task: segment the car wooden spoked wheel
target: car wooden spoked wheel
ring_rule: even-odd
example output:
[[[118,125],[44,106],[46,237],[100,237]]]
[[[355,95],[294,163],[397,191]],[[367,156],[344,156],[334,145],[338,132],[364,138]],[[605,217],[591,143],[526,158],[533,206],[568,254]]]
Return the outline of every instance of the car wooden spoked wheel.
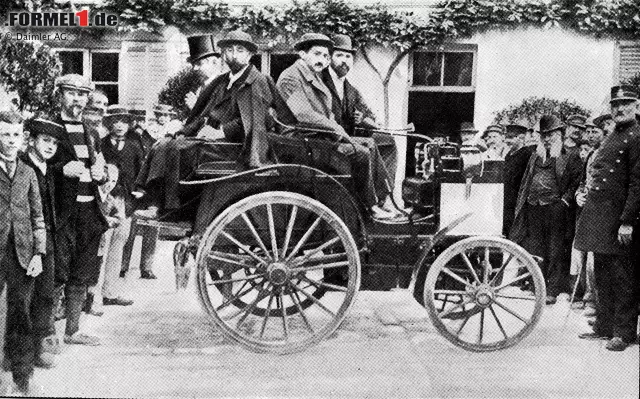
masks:
[[[506,348],[519,342],[530,333],[539,320],[544,304],[546,293],[543,276],[538,265],[529,253],[513,242],[497,237],[470,237],[457,242],[442,252],[430,267],[425,283],[424,302],[434,326],[447,339],[456,345],[471,351],[491,351]]]
[[[356,244],[344,222],[332,211],[320,202],[301,194],[286,192],[268,192],[248,197],[229,207],[213,221],[204,234],[197,255],[197,284],[201,302],[212,322],[227,336],[256,352],[289,353],[302,350],[326,337],[337,329],[354,300],[360,284],[360,259]],[[340,285],[326,278],[340,274]]]

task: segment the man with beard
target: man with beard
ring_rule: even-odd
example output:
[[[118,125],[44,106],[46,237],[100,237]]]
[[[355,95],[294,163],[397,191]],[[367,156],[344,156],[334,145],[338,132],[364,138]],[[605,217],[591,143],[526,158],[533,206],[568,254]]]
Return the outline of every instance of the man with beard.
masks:
[[[282,120],[290,123],[295,120],[278,94],[272,79],[260,73],[249,61],[258,48],[249,34],[241,31],[231,31],[217,45],[221,49],[223,59],[230,71],[217,77],[203,89],[183,127],[178,133],[179,138],[163,143],[166,147],[164,159],[150,156],[138,177],[137,185],[153,191],[150,195],[154,203],[146,210],[137,212],[138,217],[153,218],[157,217],[159,210],[177,210],[181,205],[178,190],[179,180],[196,167],[195,163],[201,154],[206,152],[206,158],[213,159],[236,161],[239,169],[255,168],[270,164],[269,148],[266,134],[274,125],[269,112],[269,108],[274,108]],[[239,153],[236,147],[203,145],[203,141],[223,141],[242,144]],[[201,140],[188,140],[194,136]]]
[[[513,223],[519,188],[531,155],[535,150],[536,146],[525,146],[525,138],[528,128],[519,124],[510,124],[505,126],[505,144],[508,146],[509,150],[504,159],[504,171],[503,176],[504,180],[503,195],[504,193],[503,210],[503,235],[507,237]]]
[[[322,71],[322,80],[332,93],[332,110],[336,120],[350,136],[363,135],[355,128],[372,129],[379,128],[373,113],[367,105],[361,93],[348,81],[347,76],[353,67],[356,50],[352,45],[351,37],[345,35],[335,35],[334,40],[334,45],[331,52],[331,61],[330,66]],[[391,177],[395,176],[397,161],[397,152],[395,141],[392,136],[374,132],[371,136],[379,150],[380,154]],[[358,142],[363,142],[357,139]]]
[[[519,189],[514,221],[510,233],[510,239],[520,244],[532,254],[544,259],[541,266],[547,287],[546,304],[554,304],[559,293],[568,290],[568,278],[569,270],[568,259],[570,240],[567,244],[568,236],[573,235],[573,225],[570,221],[575,192],[579,183],[582,163],[577,152],[563,149],[563,123],[554,115],[542,115],[540,122],[540,133],[542,137],[542,143],[530,157]]]
[[[336,149],[349,157],[355,185],[361,201],[372,213],[375,219],[391,219],[400,215],[392,210],[383,208],[391,194],[390,179],[375,143],[370,146],[364,145],[353,140],[335,118],[331,92],[322,79],[321,73],[329,64],[330,52],[334,44],[326,35],[307,32],[294,46],[300,57],[294,64],[281,73],[277,83],[278,89],[296,118],[304,124],[334,132],[342,142]]]
[[[637,317],[637,308],[634,285],[637,259],[633,260],[633,249],[631,245],[640,207],[640,127],[636,119],[638,95],[631,86],[614,86],[611,91],[611,114],[616,124],[615,130],[604,139],[590,165],[592,173],[591,182],[586,188],[586,200],[577,225],[575,246],[578,250],[593,252],[596,289],[598,297],[596,305],[597,318],[592,332],[578,335],[584,339],[609,339],[605,349],[616,351],[622,351],[636,339]]]
[[[60,115],[55,122],[65,127],[65,134],[59,142],[58,150],[48,163],[54,178],[56,207],[59,211],[56,235],[56,282],[58,286],[66,283],[65,291],[66,303],[66,325],[64,342],[68,344],[99,345],[101,341],[96,337],[80,332],[80,318],[88,287],[96,284],[99,278],[100,266],[98,252],[101,236],[108,226],[99,206],[98,186],[106,182],[105,163],[101,150],[99,134],[95,129],[90,129],[82,123],[82,113],[87,103],[88,95],[93,89],[92,84],[81,75],[69,74],[57,79],[56,87],[61,107]]]
[[[190,55],[187,60],[192,64],[192,69],[197,77],[196,89],[187,93],[185,97],[185,103],[189,109],[193,108],[203,87],[209,84],[217,76],[221,73],[221,62],[220,58],[221,54],[215,50],[214,43],[212,35],[200,35],[187,37]]]

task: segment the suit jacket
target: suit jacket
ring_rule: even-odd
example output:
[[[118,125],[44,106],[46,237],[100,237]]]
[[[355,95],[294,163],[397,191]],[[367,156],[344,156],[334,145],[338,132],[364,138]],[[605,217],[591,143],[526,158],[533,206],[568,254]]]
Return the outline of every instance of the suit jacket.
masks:
[[[288,106],[297,120],[301,123],[317,127],[334,131],[340,134],[346,134],[344,129],[336,120],[333,111],[332,95],[330,90],[322,81],[306,64],[303,60],[299,59],[292,65],[281,73],[277,83],[277,88]]]
[[[621,126],[617,126],[616,130],[605,138],[598,149],[592,162],[592,186],[587,195],[586,201],[577,223],[575,247],[583,251],[590,251],[599,253],[620,254],[629,249],[620,245],[617,240],[617,233],[621,224],[638,225],[637,219],[640,208],[640,127],[637,122]]]
[[[226,88],[229,81],[229,72],[217,77],[207,86],[202,90],[182,130],[177,133],[188,137],[195,137],[206,122],[216,128],[221,128],[229,141],[243,144],[239,162],[248,167],[259,167],[270,163],[268,138],[266,133],[274,127],[274,122],[268,110],[273,109],[283,123],[295,123],[295,119],[278,92],[272,79],[258,71],[252,64],[247,69],[243,74],[234,84],[237,89],[235,96],[231,96]],[[239,116],[221,124],[214,112],[217,108],[224,106],[226,102],[233,101],[234,98],[239,111]]]
[[[560,156],[556,159],[555,172],[558,190],[558,195],[569,205],[568,210],[574,213],[575,205],[575,200],[574,196],[580,181],[582,166],[582,161],[576,151],[563,151]],[[526,170],[519,189],[515,212],[514,220],[510,234],[510,239],[515,242],[522,243],[527,235],[526,207],[530,189],[534,175],[536,161],[540,156],[534,151],[529,158]],[[571,236],[574,231],[574,223],[566,225],[565,236]]]
[[[9,250],[5,246],[12,231],[14,239],[15,250],[21,267],[27,269],[34,254],[46,254],[46,233],[37,178],[35,172],[21,160],[18,157],[15,173],[12,180],[4,170],[0,167],[0,216],[0,243],[4,251]]]

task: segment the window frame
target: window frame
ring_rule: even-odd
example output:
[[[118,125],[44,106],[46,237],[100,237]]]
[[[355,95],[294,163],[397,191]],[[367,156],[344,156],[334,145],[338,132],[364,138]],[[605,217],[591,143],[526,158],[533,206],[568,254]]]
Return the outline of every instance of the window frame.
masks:
[[[122,51],[119,49],[93,49],[79,48],[59,47],[54,49],[53,49],[56,53],[61,52],[81,52],[83,55],[83,67],[82,76],[89,80],[95,85],[103,85],[116,86],[119,100],[120,100],[122,95],[121,90],[121,83],[120,65],[122,58]],[[96,53],[114,53],[118,54],[118,81],[92,81],[92,75],[93,67],[92,63],[93,59],[92,54]]]
[[[437,47],[421,47],[409,54],[408,71],[408,88],[409,92],[418,91],[443,92],[449,92],[470,93],[476,91],[477,68],[478,46],[475,44],[449,44]],[[440,54],[451,53],[473,53],[473,58],[471,76],[471,86],[449,86],[441,85],[437,86],[419,85],[414,85],[413,82],[414,63],[415,53],[427,52]],[[440,81],[444,83],[444,73],[446,65],[443,58],[440,76]]]

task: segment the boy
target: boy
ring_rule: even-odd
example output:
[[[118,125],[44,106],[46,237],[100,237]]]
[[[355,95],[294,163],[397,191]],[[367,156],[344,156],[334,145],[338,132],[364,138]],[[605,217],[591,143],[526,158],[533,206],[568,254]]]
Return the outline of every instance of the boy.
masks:
[[[46,162],[54,156],[57,150],[59,141],[64,135],[64,127],[51,121],[40,119],[34,119],[28,125],[30,136],[30,144],[26,152],[21,155],[21,159],[35,171],[38,182],[46,230],[47,253],[43,258],[43,271],[35,280],[35,286],[31,304],[31,315],[34,332],[36,354],[35,365],[39,367],[50,368],[55,366],[52,354],[59,354],[60,350],[55,328],[54,315],[54,307],[57,298],[54,285],[55,269],[54,253],[55,247],[55,188],[52,174],[48,172]]]
[[[29,384],[33,371],[33,361],[35,353],[33,332],[29,311],[29,304],[34,285],[34,278],[42,272],[42,256],[46,254],[46,232],[37,178],[35,172],[16,156],[24,141],[22,118],[18,113],[2,111],[0,115],[0,194],[0,215],[4,215],[0,221],[0,294],[4,287],[5,280],[7,284],[7,354],[10,360],[13,379],[19,392],[25,395],[29,395]]]

